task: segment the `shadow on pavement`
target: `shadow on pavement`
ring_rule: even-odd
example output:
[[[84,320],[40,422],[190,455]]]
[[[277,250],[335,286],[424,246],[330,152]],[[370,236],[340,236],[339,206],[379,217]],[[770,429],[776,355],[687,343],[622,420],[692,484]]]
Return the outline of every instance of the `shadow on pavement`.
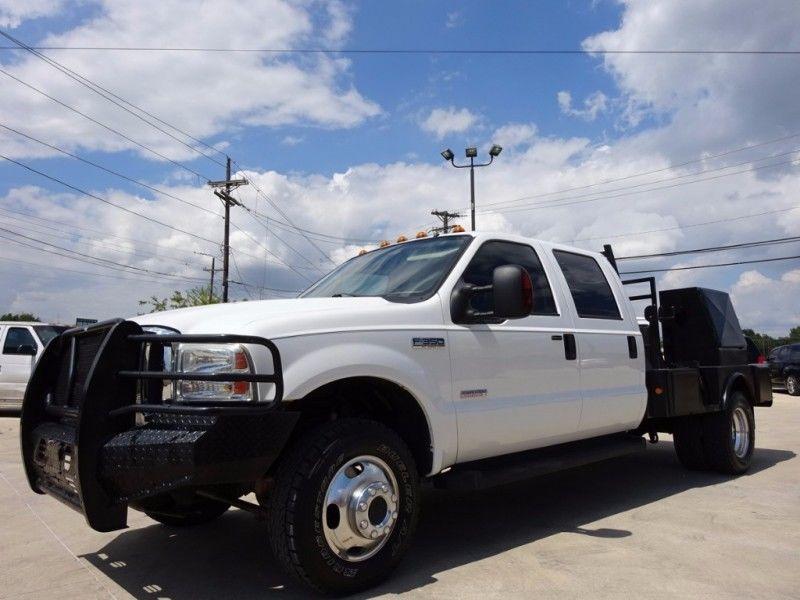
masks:
[[[670,442],[663,442],[642,453],[499,488],[477,492],[425,491],[417,536],[411,551],[389,581],[361,597],[408,591],[435,582],[437,574],[561,532],[608,539],[611,544],[615,539],[635,535],[636,531],[586,527],[587,523],[640,507],[687,490],[717,484],[730,479],[723,475],[685,471],[677,462]],[[122,533],[99,551],[83,557],[136,598],[167,598],[174,600],[209,598],[264,598],[275,592],[284,597],[308,598],[309,592],[293,584],[279,569],[269,553],[264,524],[235,509],[213,523],[191,529],[171,529],[158,524]],[[747,477],[797,456],[791,451],[757,448]]]

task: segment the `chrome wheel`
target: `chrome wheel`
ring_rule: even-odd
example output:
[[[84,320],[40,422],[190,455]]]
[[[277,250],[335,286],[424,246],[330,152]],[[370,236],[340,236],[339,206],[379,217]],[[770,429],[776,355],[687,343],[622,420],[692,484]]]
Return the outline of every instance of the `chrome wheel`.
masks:
[[[333,477],[326,492],[322,518],[324,536],[331,550],[344,560],[356,562],[365,560],[373,556],[384,546],[391,534],[398,516],[398,485],[393,472],[385,462],[374,456],[359,456],[345,463]]]
[[[786,379],[786,387],[788,395],[797,395],[797,382],[795,377],[791,376]]]
[[[741,406],[737,406],[732,413],[731,434],[734,452],[738,459],[742,459],[747,456],[750,446],[750,427],[748,418],[746,412]]]

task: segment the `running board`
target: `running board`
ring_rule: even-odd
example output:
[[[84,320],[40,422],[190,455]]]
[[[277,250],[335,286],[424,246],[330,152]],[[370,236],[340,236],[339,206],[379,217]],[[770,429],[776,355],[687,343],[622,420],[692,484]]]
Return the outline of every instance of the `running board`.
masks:
[[[644,451],[646,446],[645,438],[639,436],[624,434],[596,438],[459,464],[454,466],[448,471],[433,478],[434,485],[439,489],[460,490],[477,490],[507,484],[585,465]]]

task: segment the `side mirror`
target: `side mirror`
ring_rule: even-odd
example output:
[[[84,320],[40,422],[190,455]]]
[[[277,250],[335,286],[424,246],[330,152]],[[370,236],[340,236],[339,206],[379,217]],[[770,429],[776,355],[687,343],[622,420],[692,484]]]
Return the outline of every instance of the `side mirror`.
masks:
[[[494,309],[493,313],[496,318],[507,319],[514,319],[523,318],[530,315],[533,305],[533,287],[531,278],[527,270],[517,265],[502,265],[493,270],[493,291]]]
[[[523,318],[529,315],[533,306],[533,300],[532,281],[526,269],[519,266],[510,264],[496,267],[493,272],[493,281],[491,285],[477,286],[466,284],[461,284],[455,288],[451,297],[451,315],[454,322],[459,323],[473,323],[485,321]],[[478,294],[492,294],[493,311],[480,312],[471,307],[469,299]]]
[[[19,345],[16,350],[16,354],[21,355],[36,356],[38,350],[34,346],[27,344]]]

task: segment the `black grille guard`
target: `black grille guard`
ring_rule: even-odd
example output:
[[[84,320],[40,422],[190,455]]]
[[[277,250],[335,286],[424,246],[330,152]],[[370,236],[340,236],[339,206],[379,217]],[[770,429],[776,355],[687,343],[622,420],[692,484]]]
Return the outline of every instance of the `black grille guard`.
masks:
[[[150,334],[134,322],[118,319],[66,331],[47,346],[35,368],[25,394],[20,425],[22,455],[28,481],[34,492],[50,494],[85,515],[90,526],[102,532],[126,527],[127,502],[178,488],[253,481],[265,473],[286,443],[299,415],[282,409],[281,403],[284,389],[281,356],[274,342],[261,337],[224,334]],[[238,373],[191,374],[164,370],[161,347],[175,343],[238,343],[265,347],[272,357],[272,374]],[[274,383],[274,398],[268,402],[178,402],[161,399],[162,382],[184,380]]]

